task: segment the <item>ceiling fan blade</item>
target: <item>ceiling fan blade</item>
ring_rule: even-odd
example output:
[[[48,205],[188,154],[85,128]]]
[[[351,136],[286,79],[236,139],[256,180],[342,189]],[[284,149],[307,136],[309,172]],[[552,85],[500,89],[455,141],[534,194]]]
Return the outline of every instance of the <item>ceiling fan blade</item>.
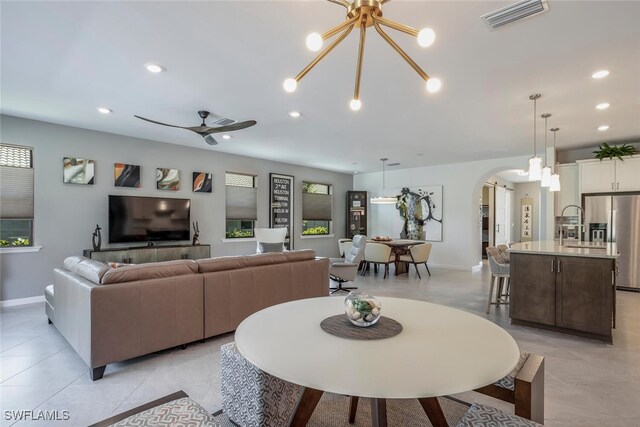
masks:
[[[209,134],[210,135],[205,135],[204,138],[205,142],[210,145],[218,145],[218,143],[213,136]]]
[[[255,125],[258,123],[254,120],[247,120],[249,121],[239,122],[230,125],[210,128],[206,130],[206,134],[218,133],[223,132],[239,130],[247,128]]]
[[[186,127],[168,124],[160,122],[146,118],[140,116],[134,115],[134,117],[152,123],[165,126],[183,129],[187,129],[191,130],[190,128]]]

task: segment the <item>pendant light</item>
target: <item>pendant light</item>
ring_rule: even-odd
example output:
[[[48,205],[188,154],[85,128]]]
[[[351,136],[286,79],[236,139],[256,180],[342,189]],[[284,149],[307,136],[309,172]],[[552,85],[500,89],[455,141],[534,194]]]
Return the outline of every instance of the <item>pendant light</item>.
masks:
[[[544,149],[544,166],[542,170],[541,186],[546,188],[550,187],[551,176],[552,172],[551,167],[547,163],[547,120],[551,115],[550,113],[546,113],[541,115],[542,118],[544,118],[545,127],[544,142],[545,140]]]
[[[554,162],[554,166],[553,168],[554,172],[551,176],[549,191],[552,192],[556,192],[561,191],[560,179],[559,175],[556,170],[555,161]],[[554,154],[556,151],[556,132],[560,129],[556,127],[551,129],[553,133],[553,148]],[[555,160],[555,154],[554,157]]]
[[[533,130],[533,156],[529,160],[529,181],[537,181],[541,180],[542,175],[541,164],[541,160],[536,154],[536,115],[537,101],[541,96],[541,94],[534,94],[528,98],[534,102],[534,112],[533,119],[534,117]]]
[[[393,196],[382,196],[380,197],[374,197],[370,198],[370,203],[375,204],[395,204],[397,201],[397,197]],[[381,158],[382,163],[383,181],[383,188],[382,192],[384,195],[385,189],[385,165],[388,158]]]

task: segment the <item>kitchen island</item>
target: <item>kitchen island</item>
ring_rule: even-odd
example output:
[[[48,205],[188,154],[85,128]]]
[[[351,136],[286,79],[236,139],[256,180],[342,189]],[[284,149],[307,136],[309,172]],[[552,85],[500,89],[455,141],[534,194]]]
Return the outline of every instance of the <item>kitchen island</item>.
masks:
[[[554,241],[535,241],[513,244],[509,250],[510,256],[510,317],[513,324],[536,327],[612,343],[612,329],[615,325],[615,276],[618,254],[616,244],[566,243],[563,247]]]

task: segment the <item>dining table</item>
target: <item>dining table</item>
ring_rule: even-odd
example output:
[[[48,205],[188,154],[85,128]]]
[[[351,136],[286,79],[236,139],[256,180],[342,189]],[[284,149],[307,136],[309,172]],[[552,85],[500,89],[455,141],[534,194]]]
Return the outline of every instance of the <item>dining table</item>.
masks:
[[[406,262],[400,261],[400,256],[408,253],[411,254],[410,249],[412,247],[426,242],[422,240],[402,239],[379,239],[373,238],[367,240],[367,243],[377,243],[384,244],[390,247],[395,257],[394,268],[396,276],[402,274],[408,273],[408,263]]]
[[[382,318],[370,328],[376,328],[386,317],[399,323],[402,327],[398,334],[389,338],[366,340],[339,337],[323,330],[320,323],[330,317],[344,313],[344,299],[336,297],[318,297],[284,303],[261,310],[246,318],[236,330],[235,339],[238,350],[251,363],[266,373],[304,387],[290,424],[297,427],[306,425],[324,392],[371,399],[372,426],[387,426],[386,399],[418,399],[424,411],[434,426],[441,427],[449,425],[436,397],[473,390],[493,383],[510,373],[517,363],[520,355],[517,344],[511,335],[494,323],[468,312],[424,301],[399,298],[378,297]]]

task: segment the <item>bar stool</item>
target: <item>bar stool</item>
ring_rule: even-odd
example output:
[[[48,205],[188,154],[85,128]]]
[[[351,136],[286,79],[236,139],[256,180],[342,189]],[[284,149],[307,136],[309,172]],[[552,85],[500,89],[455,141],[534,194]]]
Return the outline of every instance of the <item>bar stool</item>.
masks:
[[[510,275],[510,264],[505,262],[501,252],[495,247],[487,247],[486,249],[488,261],[491,271],[491,282],[487,307],[487,314],[489,314],[491,305],[496,305],[496,306],[508,304],[508,300],[509,296],[508,292]],[[494,285],[497,280],[497,284],[494,301]]]

